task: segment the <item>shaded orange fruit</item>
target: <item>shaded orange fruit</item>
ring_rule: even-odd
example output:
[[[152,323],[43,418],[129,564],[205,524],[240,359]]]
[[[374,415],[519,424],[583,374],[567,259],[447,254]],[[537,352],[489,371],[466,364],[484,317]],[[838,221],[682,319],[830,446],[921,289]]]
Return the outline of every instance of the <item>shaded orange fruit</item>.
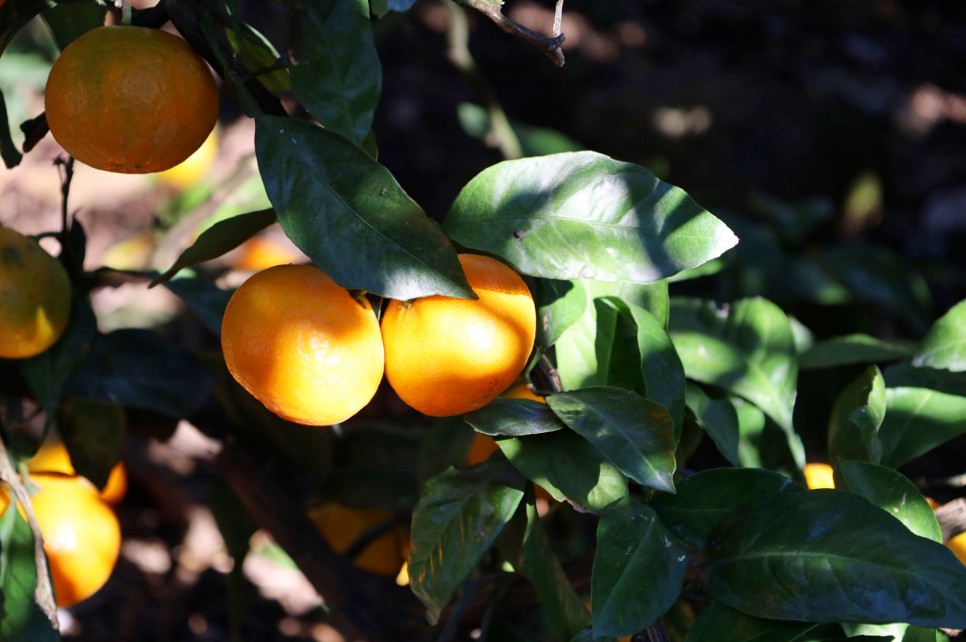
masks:
[[[58,340],[66,328],[70,316],[71,300],[71,283],[62,263],[46,252],[35,240],[7,228],[0,227],[0,358],[17,359],[31,357],[45,351]]]
[[[542,403],[546,403],[545,397],[535,394],[525,380],[521,378],[507,389],[499,396],[507,398],[527,399]]]
[[[113,571],[119,555],[121,540],[119,523],[113,511],[100,497],[95,486],[82,477],[41,473],[32,475],[30,479],[38,488],[31,501],[44,542],[44,549],[47,555],[57,604],[61,607],[71,606],[91,596],[105,584]]]
[[[945,545],[952,551],[959,561],[966,565],[966,532],[962,532],[954,536],[945,542]]]
[[[222,327],[222,345],[228,370],[241,385],[271,411],[287,420],[308,425],[330,425],[344,421],[362,409],[373,397],[383,376],[384,356],[378,322],[367,299],[356,300],[316,267],[284,265],[258,272],[241,285],[231,298],[224,315]]]
[[[822,488],[829,489],[834,489],[834,481],[833,470],[830,465],[823,463],[809,463],[805,465],[803,472],[808,489],[818,489]]]
[[[187,159],[205,140],[215,125],[219,107],[218,89],[206,62],[181,37],[156,29],[128,26],[104,26],[90,30],[69,44],[56,60],[48,76],[45,94],[46,118],[54,139],[76,159],[98,169],[124,173],[149,173],[168,169]]]
[[[354,565],[370,572],[390,577],[397,578],[404,564],[404,552],[408,547],[408,534],[403,526],[389,523],[393,520],[393,513],[375,509],[358,509],[331,502],[310,509],[308,513],[310,519],[323,537],[336,553],[346,554],[360,538],[375,529],[385,527],[385,530],[377,535],[362,548],[351,560]]]
[[[67,475],[76,475],[68,452],[63,443],[56,441],[50,441],[43,444],[36,454],[27,462],[28,470],[32,473],[59,473]],[[118,462],[112,469],[104,488],[99,491],[101,499],[109,504],[115,504],[121,501],[126,493],[127,487],[127,475],[123,463]]]
[[[487,404],[511,384],[525,365],[535,340],[536,316],[533,299],[523,279],[505,264],[486,256],[461,254],[459,259],[470,285],[479,298],[474,300],[435,296],[421,298],[412,302],[390,301],[381,324],[386,353],[386,374],[389,384],[406,404],[426,415],[442,417],[470,412]]]
[[[478,432],[474,432],[474,436],[467,453],[466,461],[467,465],[475,465],[484,462],[495,452],[500,449],[493,437]]]

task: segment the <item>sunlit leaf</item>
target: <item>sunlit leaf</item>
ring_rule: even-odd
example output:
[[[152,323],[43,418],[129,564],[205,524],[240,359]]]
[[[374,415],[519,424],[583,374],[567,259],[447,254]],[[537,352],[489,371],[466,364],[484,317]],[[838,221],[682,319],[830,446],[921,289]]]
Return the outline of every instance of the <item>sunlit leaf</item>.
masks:
[[[465,416],[465,421],[477,431],[490,436],[517,436],[550,432],[562,429],[563,426],[546,404],[526,399],[497,398],[482,408]]]
[[[924,338],[913,360],[914,365],[938,369],[944,369],[954,371],[966,371],[966,299],[953,306],[950,310],[934,323]]]
[[[828,431],[828,457],[831,462],[838,457],[874,463],[881,461],[882,447],[878,437],[878,431],[883,421],[886,411],[886,393],[884,380],[878,368],[873,365],[844,389],[837,399],[832,408]]]
[[[846,365],[891,361],[912,357],[916,346],[910,342],[899,340],[885,340],[862,334],[851,334],[825,340],[817,343],[801,355],[799,363],[801,369],[818,369]]]
[[[740,436],[738,418],[735,408],[727,399],[710,399],[700,387],[689,383],[686,387],[686,405],[694,416],[696,422],[712,439],[720,453],[734,466],[740,465],[738,452]]]

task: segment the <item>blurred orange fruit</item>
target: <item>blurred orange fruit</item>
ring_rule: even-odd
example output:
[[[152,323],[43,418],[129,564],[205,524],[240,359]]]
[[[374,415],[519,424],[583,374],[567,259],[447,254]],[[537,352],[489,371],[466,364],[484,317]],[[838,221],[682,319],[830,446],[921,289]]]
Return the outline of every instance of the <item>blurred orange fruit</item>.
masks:
[[[61,262],[49,254],[34,240],[8,228],[0,227],[0,358],[19,359],[31,357],[45,351],[57,341],[66,329],[71,310],[71,282]]]
[[[228,370],[244,388],[274,413],[287,420],[308,425],[330,425],[344,421],[362,409],[373,397],[383,377],[384,355],[378,322],[367,299],[357,300],[314,266],[275,266],[255,274],[239,287],[230,300],[223,318],[222,345]]]
[[[816,489],[823,488],[830,489],[834,488],[834,481],[833,470],[830,465],[823,463],[809,463],[805,465],[803,472],[808,489]]]
[[[390,301],[383,316],[381,327],[386,353],[386,375],[389,383],[403,401],[416,410],[430,416],[451,416],[473,411],[487,404],[511,384],[525,365],[534,343],[536,324],[535,306],[532,296],[522,278],[508,266],[494,259],[480,255],[460,254],[459,259],[470,285],[479,298],[475,300],[436,296],[423,297],[412,302]]]
[[[219,107],[218,88],[206,63],[184,39],[161,30],[135,26],[101,26],[88,31],[69,44],[55,61],[47,80],[45,95],[46,118],[53,137],[64,149],[78,160],[97,169],[125,173],[149,173],[168,169],[187,159],[205,140],[216,123]]]
[[[385,527],[384,531],[374,537],[350,560],[354,565],[370,572],[394,578],[399,576],[405,560],[405,551],[408,547],[408,533],[402,525],[391,523],[394,518],[391,512],[374,509],[357,509],[333,502],[310,508],[308,514],[310,519],[323,537],[336,553],[345,554],[362,537],[375,529]]]
[[[201,145],[187,158],[173,167],[155,174],[155,179],[161,183],[177,190],[183,190],[200,182],[205,176],[216,160],[218,152],[218,139],[215,128],[210,133]]]
[[[962,532],[954,536],[945,542],[945,545],[952,551],[959,561],[966,565],[966,532]]]
[[[237,258],[233,263],[233,267],[240,270],[259,271],[279,265],[285,265],[307,260],[306,256],[285,236],[259,234],[247,240],[239,246]]]
[[[43,444],[36,454],[28,462],[28,470],[32,473],[59,473],[67,475],[76,475],[75,471],[66,448],[62,442],[50,441]],[[104,488],[98,491],[102,500],[113,505],[119,503],[126,494],[127,486],[127,475],[123,463],[118,462],[112,469]]]

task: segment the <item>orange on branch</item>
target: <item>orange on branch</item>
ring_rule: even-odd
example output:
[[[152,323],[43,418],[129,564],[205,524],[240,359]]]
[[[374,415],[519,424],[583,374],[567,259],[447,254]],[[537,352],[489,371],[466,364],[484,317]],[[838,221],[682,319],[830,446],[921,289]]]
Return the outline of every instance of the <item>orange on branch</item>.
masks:
[[[34,456],[27,463],[30,473],[59,473],[67,475],[75,475],[76,473],[65,445],[58,441],[50,441],[44,443]],[[126,493],[127,487],[127,474],[123,464],[119,461],[111,470],[104,488],[99,491],[102,500],[113,505],[121,501]]]
[[[404,552],[408,545],[408,535],[402,525],[393,523],[394,516],[391,512],[375,509],[359,509],[348,507],[338,503],[332,502],[309,509],[309,518],[326,541],[336,553],[345,554],[364,536],[372,536],[372,540],[365,544],[351,560],[354,565],[370,572],[394,578],[398,576],[405,562]]]
[[[386,374],[389,384],[406,404],[426,415],[442,417],[470,412],[487,404],[511,384],[525,365],[535,340],[536,314],[533,298],[522,278],[508,266],[494,259],[480,255],[460,254],[459,259],[468,280],[478,299],[474,300],[437,296],[423,297],[412,302],[390,301],[384,314],[381,326],[386,352]]]

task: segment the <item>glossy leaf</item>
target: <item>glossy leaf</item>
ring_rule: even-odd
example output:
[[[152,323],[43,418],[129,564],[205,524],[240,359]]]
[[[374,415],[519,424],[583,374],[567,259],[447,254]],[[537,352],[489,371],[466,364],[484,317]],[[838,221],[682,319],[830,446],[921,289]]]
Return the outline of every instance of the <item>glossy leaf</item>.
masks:
[[[886,397],[885,382],[878,368],[873,365],[843,390],[832,407],[828,431],[828,455],[830,462],[839,457],[875,463],[881,461],[882,447],[877,434],[886,413]]]
[[[900,521],[914,534],[938,542],[942,542],[942,534],[935,514],[917,487],[906,477],[894,469],[866,462],[839,458],[836,462],[836,486],[859,494]]]
[[[58,409],[57,416],[58,431],[70,455],[70,460],[77,474],[84,476],[99,488],[103,489],[113,468],[120,458],[125,431],[126,417],[122,407],[111,402],[71,397],[63,402]]]
[[[631,498],[623,498],[602,512],[597,530],[597,549],[594,559],[591,584],[594,635],[630,635],[645,629],[670,608],[680,593],[688,560],[688,552],[666,528],[652,508]]]
[[[942,545],[911,533],[897,520],[855,493],[831,490],[774,494],[736,509],[712,531],[702,578],[707,594],[728,605],[757,617],[812,622],[857,622],[876,623],[907,622],[923,626],[962,628],[966,623],[966,568]]]
[[[960,372],[966,370],[966,299],[953,306],[950,310],[934,323],[924,338],[913,360],[913,364],[917,366],[948,370]]]
[[[221,328],[225,310],[234,291],[221,290],[213,281],[200,278],[178,278],[165,283],[166,287],[183,301],[187,307],[210,332],[217,337],[221,337]]]
[[[289,238],[335,281],[344,287],[360,289],[401,300],[436,294],[458,297],[471,297],[472,293],[458,262],[455,249],[439,228],[402,189],[391,174],[360,148],[338,135],[311,124],[288,118],[262,117],[256,121],[256,154],[266,189],[282,226]]]
[[[215,259],[234,249],[276,221],[276,216],[273,210],[268,209],[237,215],[215,223],[200,234],[193,244],[182,252],[171,267],[151,282],[149,288],[170,280],[182,269]]]
[[[434,624],[459,587],[466,581],[486,551],[490,548],[513,515],[523,497],[525,480],[513,471],[504,460],[491,460],[486,463],[464,470],[449,470],[428,481],[413,512],[412,531],[409,571],[412,591],[427,608],[429,618]]]
[[[616,388],[586,388],[547,396],[547,403],[556,415],[572,430],[580,435],[595,447],[625,475],[642,485],[663,491],[674,492],[673,475],[675,468],[673,423],[665,408],[632,392]]]
[[[728,390],[754,403],[785,431],[790,451],[800,465],[804,465],[804,452],[801,442],[792,425],[792,416],[797,387],[797,355],[794,338],[788,318],[776,305],[764,299],[744,299],[733,304],[725,310],[717,311],[700,302],[692,300],[674,300],[670,324],[671,336],[689,378]]]
[[[565,330],[581,319],[589,303],[581,281],[575,280],[571,281],[548,279],[535,279],[536,287],[534,294],[538,309],[537,344],[548,347],[555,344]]]
[[[545,404],[527,399],[497,398],[482,408],[465,416],[465,421],[478,432],[492,436],[517,436],[539,434],[559,430],[564,427]]]
[[[56,642],[60,640],[60,636],[35,602],[35,589],[37,582],[37,570],[34,557],[34,539],[29,525],[13,507],[16,502],[12,502],[0,518],[0,605],[2,612],[0,619],[0,640],[29,640],[33,642]]]
[[[799,364],[801,369],[819,369],[846,365],[892,361],[913,356],[916,347],[913,343],[899,340],[885,340],[862,334],[851,334],[825,340],[815,344],[800,357]]]
[[[528,478],[545,489],[558,501],[568,499],[590,510],[598,511],[628,493],[627,481],[615,465],[596,448],[574,432],[566,430],[549,433],[497,440],[497,444],[512,464]]]
[[[718,602],[712,602],[700,615],[686,634],[683,642],[803,642],[814,639],[809,634],[820,626],[816,623],[780,621],[755,617],[724,605]]]
[[[693,415],[697,423],[712,439],[720,453],[734,466],[739,466],[740,462],[738,453],[740,432],[737,413],[734,406],[726,399],[710,399],[700,387],[689,383],[686,387],[686,405]]]
[[[444,220],[444,230],[461,245],[503,256],[521,271],[534,276],[558,279],[587,279],[651,283],[713,259],[735,245],[738,239],[723,223],[695,203],[684,191],[661,181],[644,168],[592,152],[574,152],[502,162],[481,172],[462,190]]]
[[[291,90],[292,86],[291,77],[289,69],[281,66],[280,55],[268,38],[248,23],[242,22],[237,22],[232,25],[233,29],[224,31],[226,38],[234,53],[237,54],[243,66],[252,72],[263,72],[254,74],[258,81],[270,91],[276,95]]]
[[[704,548],[714,527],[734,509],[749,502],[778,493],[805,491],[804,487],[777,473],[755,468],[717,468],[696,473],[677,482],[676,495],[660,494],[654,497],[651,504],[674,535],[693,548]]]
[[[291,68],[292,87],[297,98],[326,128],[361,144],[369,134],[373,116],[380,94],[382,79],[381,67],[373,39],[368,0],[343,0],[339,2],[325,3],[312,2],[304,4],[293,26],[297,31],[294,42],[294,64]]]
[[[966,374],[932,369],[907,366],[897,366],[884,371],[887,389],[886,415],[878,433],[883,451],[881,464],[896,468],[922,455],[936,447],[966,432]]]
[[[637,329],[630,318],[621,309],[619,300],[600,298],[593,302],[596,311],[597,329],[595,340],[595,353],[597,364],[596,378],[600,380],[599,385],[621,388],[644,395],[646,389],[641,366],[642,361],[636,339]]]

